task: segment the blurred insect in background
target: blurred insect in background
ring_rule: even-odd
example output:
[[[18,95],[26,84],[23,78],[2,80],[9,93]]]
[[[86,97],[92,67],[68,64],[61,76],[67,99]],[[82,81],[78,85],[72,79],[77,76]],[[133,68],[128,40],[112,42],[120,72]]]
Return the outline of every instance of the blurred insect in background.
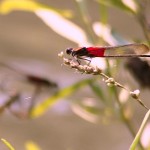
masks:
[[[51,81],[50,80],[40,76],[27,73],[23,72],[18,69],[14,69],[13,67],[3,63],[0,63],[0,72],[4,72],[4,76],[0,76],[0,113],[5,112],[3,111],[7,109],[10,112],[17,117],[21,119],[26,119],[30,118],[30,114],[35,105],[40,101],[50,96],[50,95],[58,90],[58,86],[55,82]]]

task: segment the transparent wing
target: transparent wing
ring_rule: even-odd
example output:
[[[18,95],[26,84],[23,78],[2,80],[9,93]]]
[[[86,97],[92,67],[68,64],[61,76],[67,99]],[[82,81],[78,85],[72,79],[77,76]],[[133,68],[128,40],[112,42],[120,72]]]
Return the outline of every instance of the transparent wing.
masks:
[[[136,44],[130,44],[118,46],[114,46],[106,47],[105,53],[104,56],[130,56],[135,55],[133,56],[138,55],[144,55],[148,54],[149,50],[150,51],[149,47],[144,44],[140,44],[134,43]]]

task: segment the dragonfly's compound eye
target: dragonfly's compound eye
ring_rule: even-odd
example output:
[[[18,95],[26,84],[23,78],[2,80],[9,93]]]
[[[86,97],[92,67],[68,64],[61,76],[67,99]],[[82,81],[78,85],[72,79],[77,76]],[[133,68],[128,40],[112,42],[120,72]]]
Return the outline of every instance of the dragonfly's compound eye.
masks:
[[[73,49],[74,48],[67,48],[66,51],[67,54],[70,55],[72,53]]]

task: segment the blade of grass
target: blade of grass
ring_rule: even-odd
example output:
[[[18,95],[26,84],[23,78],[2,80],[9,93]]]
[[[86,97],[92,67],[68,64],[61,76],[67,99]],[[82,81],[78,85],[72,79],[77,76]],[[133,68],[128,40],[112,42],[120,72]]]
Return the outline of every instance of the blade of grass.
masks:
[[[126,5],[120,0],[106,0],[108,1],[104,0],[98,0],[96,1],[103,5],[110,7],[116,7],[124,11],[131,13],[135,13],[135,9],[134,11],[131,7],[129,7]]]
[[[63,17],[59,14],[55,12],[47,10],[37,10],[35,13],[43,22],[55,32],[61,36],[65,38],[78,44],[79,45],[88,45],[90,44],[85,32],[83,29],[71,21]],[[72,34],[73,33],[75,34]]]
[[[135,138],[132,143],[129,150],[135,150],[140,140],[140,138],[143,132],[145,126],[150,116],[150,109],[146,114],[140,127],[138,133],[137,133]]]
[[[100,21],[102,22],[100,23],[107,24],[108,22],[108,10],[106,6],[107,5],[104,5],[100,4],[99,7],[101,17]]]
[[[1,140],[9,149],[10,150],[15,150],[11,144],[6,140],[5,139],[1,139]]]
[[[30,0],[4,0],[0,2],[0,13],[5,14],[10,13],[10,12],[15,10],[28,11],[35,12],[37,10],[41,9],[54,11],[58,13],[63,16],[71,18],[69,17],[72,17],[73,13],[72,15],[72,11],[68,10],[63,10],[48,6],[37,2],[38,1]]]
[[[80,15],[78,16],[81,16],[81,22],[82,20],[85,27],[86,33],[87,31],[87,36],[89,40],[91,43],[95,43],[96,41],[96,36],[92,28],[91,18],[90,17],[87,5],[87,1],[85,0],[76,0],[76,1]]]

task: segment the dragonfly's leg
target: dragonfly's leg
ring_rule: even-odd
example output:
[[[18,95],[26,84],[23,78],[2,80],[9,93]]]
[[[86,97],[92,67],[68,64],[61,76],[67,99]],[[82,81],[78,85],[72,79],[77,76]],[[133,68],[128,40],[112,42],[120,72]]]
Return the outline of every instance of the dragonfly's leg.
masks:
[[[79,66],[81,63],[82,62],[78,59],[81,59],[78,57],[74,57],[74,58],[78,64]]]
[[[87,65],[89,66],[91,62],[92,59],[89,59],[91,60],[87,60],[89,61]]]
[[[83,57],[79,57],[79,56],[74,56],[74,59],[77,61],[78,65],[80,65],[81,64],[81,60],[85,60],[89,62],[88,65],[90,65],[91,62],[91,58],[90,59],[84,58]],[[82,59],[80,60],[80,59]]]
[[[89,59],[83,58],[81,57],[77,57],[80,59],[85,60],[89,62],[88,64],[89,66],[91,62],[91,58]]]
[[[79,59],[78,59],[75,60],[77,61],[80,66],[81,62]]]
[[[91,58],[89,59],[84,58],[82,59],[88,61],[87,65],[89,66],[91,62],[92,59]]]

